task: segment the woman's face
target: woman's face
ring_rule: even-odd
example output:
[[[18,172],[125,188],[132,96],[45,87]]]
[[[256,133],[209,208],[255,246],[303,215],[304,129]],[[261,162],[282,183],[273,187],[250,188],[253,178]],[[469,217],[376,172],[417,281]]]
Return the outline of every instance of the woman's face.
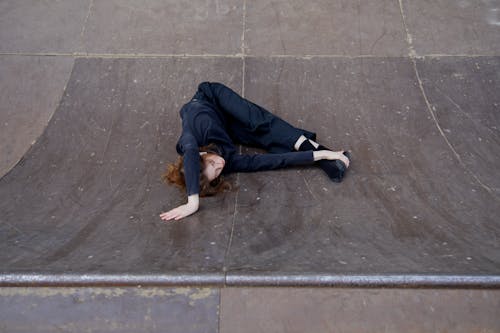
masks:
[[[221,173],[223,169],[225,164],[225,160],[220,156],[216,154],[212,153],[207,153],[202,155],[203,166],[203,170],[202,172],[209,181],[211,181],[218,177]]]

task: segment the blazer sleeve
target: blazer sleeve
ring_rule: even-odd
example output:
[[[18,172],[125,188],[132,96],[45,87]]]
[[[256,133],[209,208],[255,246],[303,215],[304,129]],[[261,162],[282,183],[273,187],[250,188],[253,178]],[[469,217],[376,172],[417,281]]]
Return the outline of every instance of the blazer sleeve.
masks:
[[[176,149],[179,154],[183,156],[184,173],[186,186],[187,196],[199,193],[200,162],[199,150],[198,147],[197,142],[194,136],[190,134],[183,134],[179,140],[177,144]]]
[[[293,166],[314,164],[313,151],[303,151],[301,152],[293,152],[277,154],[248,154],[234,155],[233,159],[232,159],[230,168],[232,172],[244,172],[261,171],[278,169]]]

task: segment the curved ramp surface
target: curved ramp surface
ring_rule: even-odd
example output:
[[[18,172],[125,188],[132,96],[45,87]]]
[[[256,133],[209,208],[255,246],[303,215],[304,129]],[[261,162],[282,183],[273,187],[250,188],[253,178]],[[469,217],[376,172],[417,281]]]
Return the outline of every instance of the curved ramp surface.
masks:
[[[407,58],[250,58],[245,60],[244,96],[297,125],[317,132],[321,142],[333,148],[352,150],[354,159],[347,177],[341,184],[331,183],[320,170],[312,167],[230,176],[236,189],[218,197],[203,200],[200,212],[180,222],[162,223],[158,214],[184,201],[177,189],[163,185],[159,178],[167,162],[176,160],[175,143],[180,132],[179,108],[190,99],[200,81],[220,81],[242,94],[241,59],[162,59],[77,59],[64,95],[44,134],[15,168],[0,180],[0,269],[3,283],[21,282],[70,283],[99,281],[110,284],[119,282],[150,283],[253,284],[277,284],[288,281],[297,284],[321,284],[325,281],[383,281],[404,284],[419,276],[433,276],[452,283],[459,276],[478,276],[477,281],[500,281],[499,131],[499,92],[498,58],[465,58],[414,60]]]

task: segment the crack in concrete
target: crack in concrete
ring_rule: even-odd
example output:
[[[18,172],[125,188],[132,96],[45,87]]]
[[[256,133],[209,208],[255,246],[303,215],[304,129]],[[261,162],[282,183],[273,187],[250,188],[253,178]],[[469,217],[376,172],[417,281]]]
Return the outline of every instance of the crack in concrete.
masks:
[[[286,58],[307,60],[311,60],[315,58],[319,58],[332,59],[336,58],[341,59],[359,59],[363,58],[384,59],[411,58],[423,59],[428,58],[453,57],[477,58],[484,57],[500,57],[500,54],[446,54],[406,55],[383,56],[377,55],[356,55],[334,54],[284,54],[262,55],[252,55],[239,53],[231,54],[190,54],[186,53],[178,54],[138,54],[128,53],[124,54],[118,53],[83,53],[79,52],[69,53],[62,53],[52,52],[48,53],[0,52],[0,56],[32,56],[63,57],[86,58],[114,58],[118,59],[123,58],[238,58],[242,59],[251,58]]]
[[[236,178],[236,185],[238,189],[235,195],[234,211],[231,224],[231,230],[230,234],[224,255],[223,266],[222,270],[224,273],[224,278],[226,278],[227,267],[226,262],[229,253],[231,248],[234,232],[235,227],[236,217],[238,213],[238,207],[239,187],[239,183],[240,173],[237,173]],[[241,154],[241,147],[240,145],[239,153]]]
[[[500,57],[500,55],[498,54],[428,54],[424,55],[421,55],[417,57],[422,59],[429,58],[454,57],[461,58],[459,57],[469,58],[488,57]]]
[[[484,125],[479,121],[471,117],[468,113],[464,111],[462,107],[457,103],[449,96],[436,86],[435,87],[436,91],[438,92],[447,99],[448,99],[449,102],[453,104],[458,111],[476,126],[478,127],[485,128],[492,136],[496,135],[496,132],[495,132],[487,126]]]
[[[500,199],[490,187],[482,182],[467,166],[462,159],[447,137],[445,133],[439,123],[426,94],[420,75],[417,68],[416,60],[412,59],[414,69],[419,86],[424,99],[428,110],[438,130],[448,146],[452,152],[455,156],[459,163],[474,180],[484,189],[496,199],[500,201]]]
[[[80,39],[83,51],[84,50],[86,49],[85,44],[84,36],[85,32],[89,17],[90,17],[92,8],[93,6],[93,0],[90,0],[88,9],[87,14],[84,21],[80,35]]]
[[[358,42],[359,52],[360,56],[363,52],[362,51],[362,46],[361,27],[361,5],[360,0],[358,0],[357,3],[357,14],[358,18],[357,22],[358,36]]]
[[[398,0],[399,2],[401,15],[404,29],[406,33],[406,40],[408,44],[409,54],[408,53],[409,58],[412,63],[417,81],[422,95],[426,105],[427,110],[430,114],[437,129],[447,145],[459,163],[470,176],[484,189],[497,200],[500,200],[500,199],[496,194],[489,186],[485,184],[471,171],[463,161],[461,157],[451,143],[440,125],[427,96],[422,80],[419,73],[416,61],[419,57],[414,48],[413,44],[413,40],[407,25],[403,7],[402,0]]]
[[[409,51],[409,55],[410,59],[412,59],[418,56],[414,48],[413,44],[413,40],[412,36],[409,32],[409,30],[406,21],[406,17],[404,12],[402,0],[398,0],[400,9],[400,14],[401,12],[403,26],[405,34],[405,39],[407,43]]]
[[[372,44],[370,48],[370,53],[373,52],[374,48],[379,41],[386,35],[386,30],[384,25],[384,27],[382,33]]]
[[[279,14],[278,10],[275,7],[275,2],[273,1],[271,1],[271,5],[275,14],[276,20],[278,24],[278,28],[280,43],[284,54],[286,54],[287,53],[285,45],[283,40],[281,23],[280,21]]]
[[[227,269],[226,261],[230,251],[232,243],[234,233],[236,218],[238,211],[239,184],[240,173],[237,173],[236,178],[236,185],[238,189],[235,196],[234,210],[231,225],[231,230],[226,249],[224,256],[223,265],[224,279],[226,279],[226,275]],[[241,96],[245,98],[245,74],[246,70],[245,57],[245,46],[244,44],[245,40],[246,18],[246,0],[243,0],[243,26],[241,40],[241,47],[242,69],[242,89]],[[241,144],[239,147],[239,154],[243,153]]]
[[[246,20],[246,0],[244,0],[243,3],[243,25],[241,41],[241,47],[242,67],[242,95],[244,98],[245,90],[245,75],[246,69],[245,56],[246,58],[245,49],[245,40]]]
[[[301,173],[302,178],[307,188],[307,189],[313,198],[315,202],[318,202],[318,199],[311,189],[310,185],[305,176]]]

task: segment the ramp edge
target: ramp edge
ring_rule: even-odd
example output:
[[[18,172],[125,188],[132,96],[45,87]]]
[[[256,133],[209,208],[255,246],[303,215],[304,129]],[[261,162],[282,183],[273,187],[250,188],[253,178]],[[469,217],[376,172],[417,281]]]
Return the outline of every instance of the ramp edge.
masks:
[[[245,274],[228,272],[227,274],[219,273],[203,273],[199,274],[187,273],[165,274],[44,274],[37,273],[0,274],[0,287],[63,287],[76,286],[80,287],[101,286],[192,286],[215,287],[322,287],[345,288],[415,288],[494,289],[500,289],[500,275],[436,275],[414,274],[400,274],[386,275],[382,274],[372,275],[307,274],[285,273],[249,273]]]

